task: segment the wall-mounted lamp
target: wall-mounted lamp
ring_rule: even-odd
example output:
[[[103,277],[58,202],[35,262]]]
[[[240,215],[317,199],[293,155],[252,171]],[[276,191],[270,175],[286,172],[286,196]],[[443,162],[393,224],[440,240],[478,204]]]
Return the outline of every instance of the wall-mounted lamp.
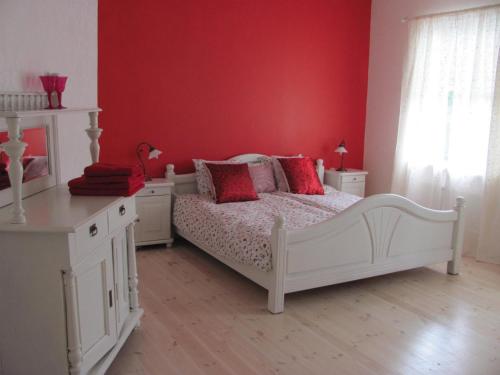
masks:
[[[143,142],[138,145],[136,149],[136,153],[142,168],[144,176],[146,181],[150,181],[151,177],[147,174],[144,157],[147,155],[147,160],[158,159],[162,152],[147,142]]]
[[[346,167],[345,169],[344,166],[344,154],[348,153],[348,152],[345,146],[345,141],[343,140],[337,147],[335,150],[335,152],[340,154],[341,156],[341,164],[339,168],[337,168],[337,171],[347,171]]]

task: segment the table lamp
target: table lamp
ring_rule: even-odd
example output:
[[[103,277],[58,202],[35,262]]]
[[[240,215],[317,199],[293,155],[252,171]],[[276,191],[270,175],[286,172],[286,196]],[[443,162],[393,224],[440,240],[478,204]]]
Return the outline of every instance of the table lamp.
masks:
[[[340,167],[335,170],[339,171],[347,171],[346,167],[345,169],[344,166],[344,154],[348,153],[348,152],[345,146],[345,141],[343,140],[337,147],[335,150],[335,152],[340,154],[341,156],[341,163]]]
[[[151,181],[151,177],[147,173],[145,163],[144,156],[147,155],[147,160],[156,159],[160,158],[158,157],[162,152],[147,142],[143,142],[138,145],[136,149],[136,153],[142,168],[144,176],[146,181]]]

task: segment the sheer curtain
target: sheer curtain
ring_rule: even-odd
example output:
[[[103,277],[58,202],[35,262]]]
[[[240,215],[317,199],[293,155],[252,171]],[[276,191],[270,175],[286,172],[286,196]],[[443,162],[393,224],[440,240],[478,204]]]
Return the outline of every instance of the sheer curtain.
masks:
[[[458,194],[464,196],[467,202],[466,219],[465,248],[469,254],[481,254],[483,250],[477,251],[480,238],[482,247],[491,246],[494,235],[499,245],[500,237],[493,229],[485,230],[493,217],[499,222],[498,212],[493,209],[486,214],[483,195],[487,186],[488,204],[500,198],[498,187],[493,185],[491,175],[498,175],[498,156],[498,146],[490,147],[495,133],[494,109],[500,41],[500,6],[420,18],[409,21],[409,46],[402,86],[401,108],[392,187],[393,192],[407,196],[423,205],[438,209],[451,209]],[[498,250],[500,256],[500,244]]]
[[[483,197],[479,245],[476,257],[480,260],[492,262],[500,264],[500,58],[497,69],[495,97],[494,98],[492,119],[489,142],[487,167],[485,179],[485,188]]]

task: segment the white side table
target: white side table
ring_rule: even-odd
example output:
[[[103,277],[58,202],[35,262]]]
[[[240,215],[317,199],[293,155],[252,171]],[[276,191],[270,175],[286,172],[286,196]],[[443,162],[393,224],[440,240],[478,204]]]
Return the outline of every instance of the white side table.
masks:
[[[334,169],[330,169],[325,171],[325,184],[329,185],[340,191],[345,192],[362,197],[366,196],[365,195],[365,180],[368,173],[367,171],[353,169],[349,169],[343,172],[337,171]]]
[[[167,247],[172,247],[173,241],[171,227],[171,210],[172,194],[174,183],[168,181],[164,178],[156,178],[146,182],[145,187],[136,194],[136,207],[138,216],[138,220],[135,226],[135,240],[136,246],[152,245],[157,244],[166,244]]]

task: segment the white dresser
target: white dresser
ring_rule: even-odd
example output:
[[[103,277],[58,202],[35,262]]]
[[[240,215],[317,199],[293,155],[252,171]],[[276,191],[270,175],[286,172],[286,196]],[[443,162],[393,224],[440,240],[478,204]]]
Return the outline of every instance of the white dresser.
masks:
[[[135,197],[79,197],[70,195],[66,186],[58,186],[25,199],[23,203],[26,213],[26,225],[9,224],[10,206],[0,209],[0,301],[0,374],[103,374],[134,327],[138,325],[143,312],[138,303],[136,264],[134,240]]]
[[[0,296],[0,375],[35,374],[65,375],[104,374],[134,328],[139,325],[143,310],[139,307],[137,286],[138,282],[135,251],[134,228],[136,217],[135,197],[71,196],[66,185],[55,185],[60,179],[58,166],[63,155],[59,155],[56,117],[69,113],[88,113],[90,125],[86,132],[90,139],[90,152],[93,163],[98,162],[100,148],[98,140],[102,132],[97,123],[99,108],[70,108],[58,110],[45,110],[46,93],[0,93],[4,107],[0,109],[0,120],[5,119],[8,141],[1,144],[10,159],[8,173],[11,188],[0,190]],[[31,181],[24,181],[22,159],[27,144],[23,142],[24,128],[30,126],[30,118],[42,121],[48,146],[49,174]],[[5,125],[1,120],[0,129]]]
[[[155,178],[150,181],[147,181],[144,188],[136,194],[136,201],[138,217],[135,229],[135,238],[137,246],[160,244],[166,244],[167,248],[171,246],[173,242],[171,227],[171,212],[172,192],[174,184],[168,181],[164,178]]]
[[[363,170],[349,169],[346,171],[338,171],[334,169],[329,169],[325,171],[324,182],[338,190],[362,197],[366,196],[365,195],[365,182],[368,172]]]

